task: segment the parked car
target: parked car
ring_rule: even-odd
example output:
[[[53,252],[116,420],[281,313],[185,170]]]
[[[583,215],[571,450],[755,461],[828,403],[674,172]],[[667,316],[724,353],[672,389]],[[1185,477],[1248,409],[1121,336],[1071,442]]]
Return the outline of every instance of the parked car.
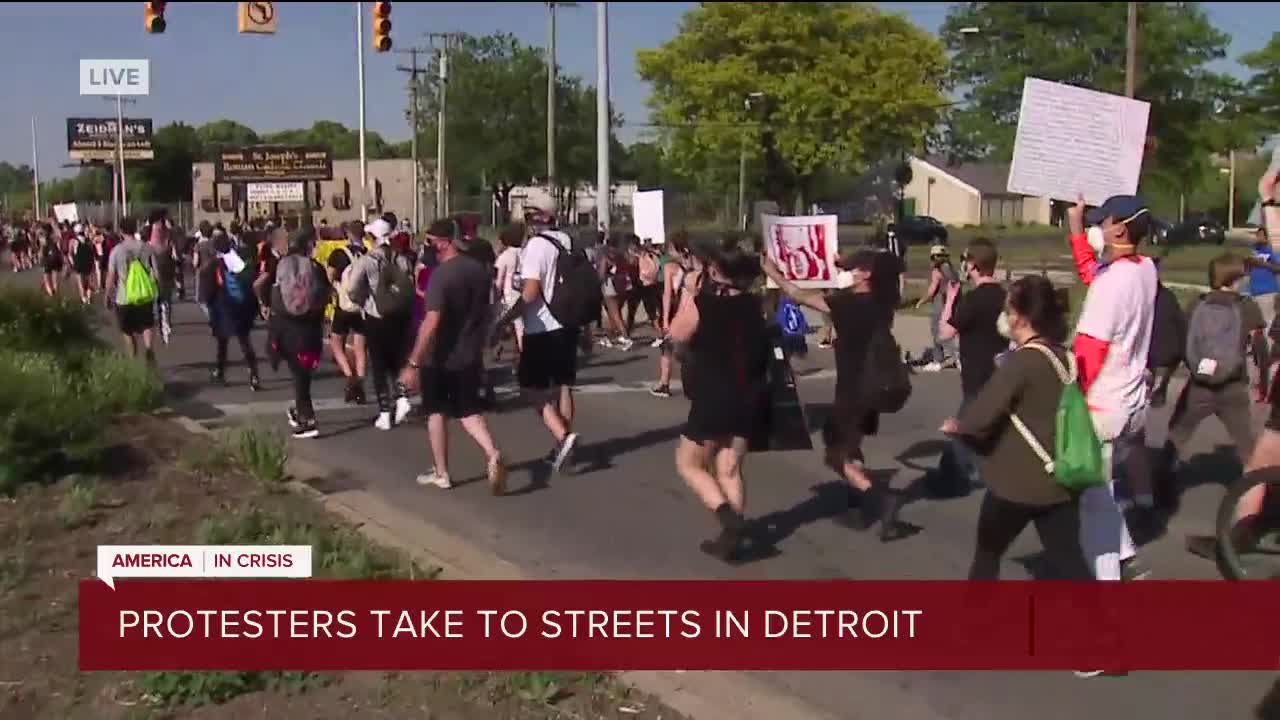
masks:
[[[1177,244],[1210,243],[1220,245],[1224,244],[1226,239],[1226,230],[1222,223],[1207,215],[1192,216],[1182,222],[1171,225],[1157,222],[1154,240],[1156,244]]]
[[[948,233],[945,225],[936,219],[928,216],[910,216],[905,218],[899,223],[895,223],[892,227],[898,236],[910,244],[920,244],[924,245],[939,244],[946,244],[948,237]]]

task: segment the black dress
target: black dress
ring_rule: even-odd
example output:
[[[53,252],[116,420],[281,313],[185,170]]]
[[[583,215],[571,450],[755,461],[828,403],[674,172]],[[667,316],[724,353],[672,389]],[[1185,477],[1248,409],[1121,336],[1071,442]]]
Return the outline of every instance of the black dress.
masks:
[[[749,438],[753,432],[761,394],[765,391],[767,382],[767,345],[763,310],[759,296],[748,293],[728,295],[724,287],[708,281],[694,299],[700,317],[697,331],[688,343],[690,382],[697,391],[690,396],[691,405],[683,436],[693,441],[700,442],[728,437]]]

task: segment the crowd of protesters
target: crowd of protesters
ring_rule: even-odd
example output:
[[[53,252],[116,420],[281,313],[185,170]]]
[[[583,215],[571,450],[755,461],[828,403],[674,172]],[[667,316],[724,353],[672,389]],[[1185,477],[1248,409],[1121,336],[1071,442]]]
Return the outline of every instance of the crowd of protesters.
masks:
[[[880,523],[882,540],[897,537],[896,497],[867,471],[882,414],[900,411],[910,392],[910,372],[957,369],[962,404],[940,429],[950,443],[944,457],[961,493],[985,485],[969,577],[996,579],[1003,556],[1025,526],[1033,523],[1058,577],[1129,581],[1149,576],[1128,526],[1171,504],[1187,443],[1201,421],[1213,414],[1225,424],[1247,469],[1280,463],[1280,392],[1268,340],[1275,336],[1277,285],[1270,253],[1280,237],[1262,233],[1251,259],[1224,254],[1206,267],[1210,289],[1184,312],[1160,281],[1158,262],[1142,251],[1157,226],[1150,210],[1137,196],[1115,196],[1089,211],[1082,200],[1067,213],[1069,248],[1086,295],[1073,328],[1065,290],[1040,275],[999,283],[997,246],[980,238],[961,251],[958,270],[947,246],[932,246],[929,284],[918,305],[930,305],[931,343],[924,363],[910,363],[893,338],[894,315],[902,300],[903,262],[891,248],[861,247],[840,256],[835,289],[801,290],[754,243],[735,233],[702,243],[679,231],[660,244],[625,233],[569,235],[545,215],[500,229],[496,246],[463,217],[437,220],[418,237],[392,214],[343,225],[341,246],[316,261],[317,229],[287,231],[280,222],[201,226],[188,238],[159,210],[142,223],[126,217],[117,229],[82,223],[10,223],[2,236],[15,273],[39,267],[45,292],[56,296],[61,278],[74,274],[78,297],[88,305],[101,292],[131,352],[154,362],[156,341],[170,342],[173,298],[185,298],[188,274],[214,340],[212,382],[227,384],[229,346],[238,344],[252,390],[262,387],[253,328],[265,321],[267,361],[288,367],[296,392],[287,420],[299,440],[321,435],[310,386],[327,349],[345,380],[344,401],[366,404],[366,379],[373,389],[373,427],[390,432],[409,418],[413,393],[421,394],[433,466],[417,478],[423,486],[452,487],[447,424],[457,420],[483,453],[490,491],[505,494],[507,461],[485,418],[495,396],[486,358],[511,361],[520,389],[549,434],[548,466],[557,472],[571,466],[578,441],[574,392],[580,357],[599,347],[629,351],[641,309],[659,358],[653,396],[672,398],[677,363],[689,415],[674,452],[675,471],[712,516],[719,532],[702,549],[729,563],[740,561],[757,540],[745,501],[746,463],[766,413],[782,332],[766,307],[807,306],[828,319],[836,376],[831,415],[822,429],[825,463],[849,487],[847,524],[862,530]],[[1101,468],[1088,485],[1071,486],[1054,467],[1063,465],[1063,410],[1074,392],[1081,396]],[[1164,456],[1146,447],[1151,407],[1163,403],[1171,374],[1181,365],[1189,376],[1175,402]],[[1231,540],[1243,547],[1255,542],[1261,499],[1253,496],[1241,511]],[[1250,406],[1270,401],[1273,413],[1259,437],[1250,419]],[[1192,537],[1187,547],[1200,555],[1215,552],[1212,537]],[[1274,197],[1275,163],[1262,183],[1264,198]],[[1128,477],[1129,498],[1116,494],[1117,476]]]

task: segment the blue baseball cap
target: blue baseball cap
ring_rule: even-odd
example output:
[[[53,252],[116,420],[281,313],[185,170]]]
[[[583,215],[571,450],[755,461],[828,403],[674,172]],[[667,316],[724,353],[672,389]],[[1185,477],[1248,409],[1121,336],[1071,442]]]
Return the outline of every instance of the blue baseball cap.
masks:
[[[1109,198],[1100,206],[1086,212],[1085,218],[1087,225],[1100,225],[1107,217],[1126,225],[1135,241],[1143,240],[1148,236],[1154,219],[1147,205],[1138,196],[1126,195],[1117,195]]]

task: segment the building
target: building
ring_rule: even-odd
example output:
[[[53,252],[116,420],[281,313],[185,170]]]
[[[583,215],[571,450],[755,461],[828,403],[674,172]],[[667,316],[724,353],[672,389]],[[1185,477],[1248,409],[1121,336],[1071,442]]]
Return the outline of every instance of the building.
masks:
[[[305,202],[248,203],[244,184],[215,183],[213,162],[201,162],[192,165],[193,211],[195,223],[203,221],[230,223],[235,217],[248,218],[277,216],[293,222],[300,217],[306,206]],[[310,203],[315,225],[325,221],[332,225],[360,217],[360,164],[358,160],[334,160],[332,180],[305,182],[304,188]],[[413,218],[413,182],[412,161],[407,159],[367,160],[368,205],[371,215],[392,212],[402,219]],[[425,171],[420,179],[423,185],[420,212],[426,223],[434,216],[434,191],[431,178]]]
[[[948,163],[945,157],[931,156],[927,158],[910,157],[911,181],[904,187],[904,214],[930,216],[949,226],[1051,224],[1052,201],[1048,198],[1027,196],[1011,193],[1007,189],[1009,163],[986,162]],[[851,197],[836,203],[842,223],[869,224],[880,218],[892,218],[895,212],[897,187],[893,177],[899,161],[884,162],[859,178]]]
[[[518,185],[511,190],[510,199],[512,217],[524,217],[526,211],[540,210],[546,212],[551,210],[554,204],[552,194],[546,186],[538,185]],[[595,185],[591,183],[580,183],[572,195],[572,201],[562,211],[570,224],[588,224],[595,213],[598,199]],[[611,220],[616,224],[630,217],[634,194],[638,187],[636,181],[619,181],[611,185]]]

